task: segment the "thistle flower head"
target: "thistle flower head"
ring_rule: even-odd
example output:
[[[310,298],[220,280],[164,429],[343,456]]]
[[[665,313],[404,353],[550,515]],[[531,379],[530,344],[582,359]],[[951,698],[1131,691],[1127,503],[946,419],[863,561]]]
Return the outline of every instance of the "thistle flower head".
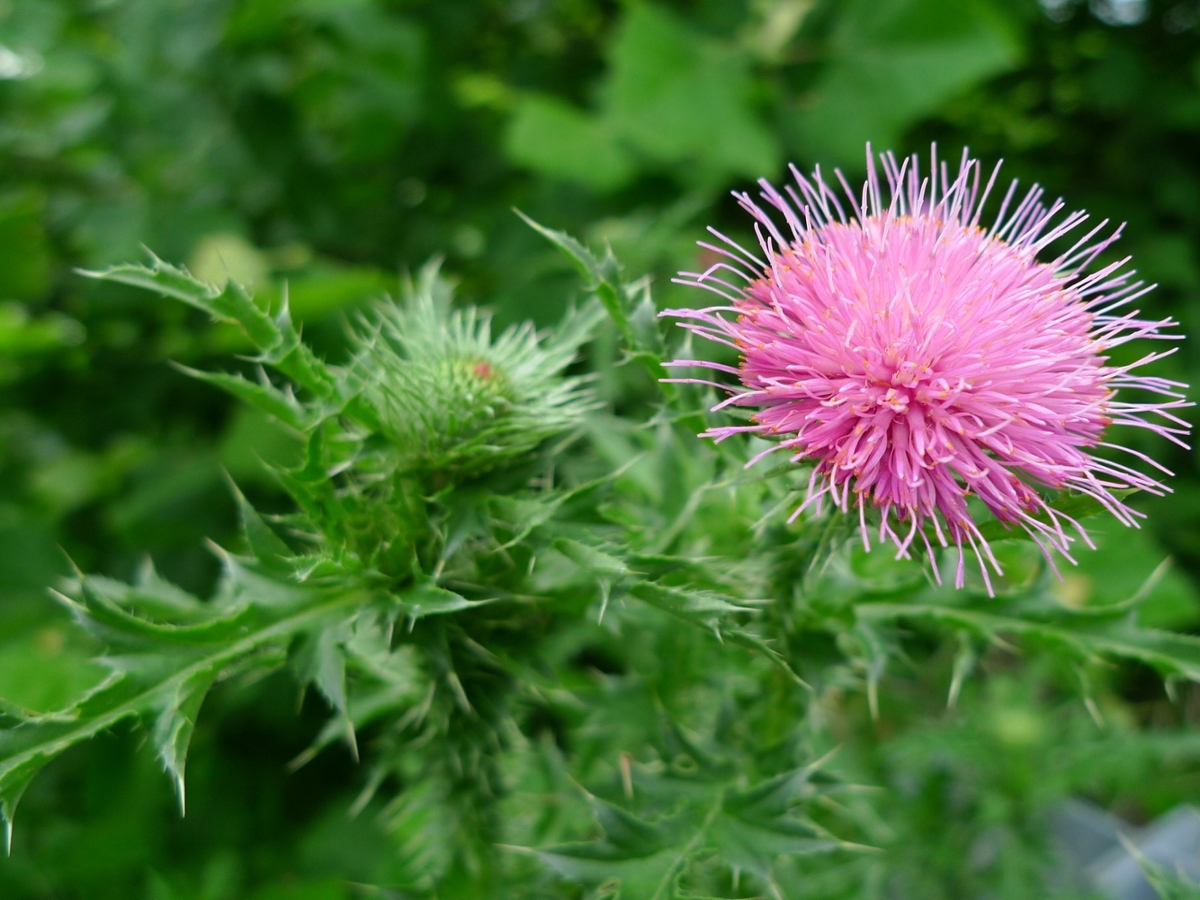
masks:
[[[1008,187],[990,224],[980,224],[1000,167],[983,183],[980,164],[964,154],[956,173],[937,161],[934,148],[929,176],[920,174],[918,159],[881,155],[882,182],[868,148],[868,178],[859,196],[838,172],[842,192],[831,189],[818,168],[810,179],[792,168],[795,183],[782,192],[762,181],[762,207],[745,194],[735,195],[754,219],[759,246],[751,251],[713,231],[721,245],[701,244],[721,259],[703,273],[683,273],[679,282],[705,288],[724,299],[718,307],[667,310],[694,334],[736,348],[739,366],[680,358],[669,366],[703,366],[737,376],[738,384],[715,384],[731,395],[716,407],[751,407],[750,424],[713,427],[704,434],[719,441],[741,432],[777,439],[757,459],[780,448],[813,465],[805,507],[828,498],[844,511],[857,508],[864,545],[870,546],[866,507],[878,507],[879,539],[893,542],[902,558],[919,537],[933,562],[935,542],[960,550],[956,586],[963,585],[963,542],[975,552],[989,590],[988,564],[1001,571],[966,502],[974,495],[1002,522],[1024,528],[1051,560],[1051,548],[1069,558],[1074,534],[1089,541],[1078,523],[1048,504],[1039,489],[1069,488],[1092,497],[1128,526],[1141,516],[1113,493],[1127,488],[1164,493],[1161,482],[1121,462],[1092,455],[1111,424],[1144,428],[1181,444],[1189,426],[1172,411],[1186,405],[1179,383],[1137,372],[1170,351],[1149,354],[1130,365],[1113,365],[1107,352],[1137,338],[1164,338],[1173,321],[1143,318],[1128,306],[1150,289],[1119,262],[1087,270],[1121,232],[1101,222],[1050,260],[1037,257],[1086,221],[1084,212],[1064,213],[1061,200],[1045,206],[1039,186],[1018,196],[1016,181]],[[1141,401],[1116,400],[1118,389],[1136,389]],[[1119,448],[1166,472],[1135,449]]]
[[[365,381],[364,398],[375,411],[382,435],[402,454],[406,468],[474,476],[527,453],[548,437],[573,427],[594,402],[580,379],[563,375],[598,318],[594,309],[574,313],[551,335],[540,335],[530,323],[507,329],[493,339],[490,318],[473,307],[452,311],[450,287],[431,266],[409,290],[403,304],[381,304],[357,334],[357,365]]]

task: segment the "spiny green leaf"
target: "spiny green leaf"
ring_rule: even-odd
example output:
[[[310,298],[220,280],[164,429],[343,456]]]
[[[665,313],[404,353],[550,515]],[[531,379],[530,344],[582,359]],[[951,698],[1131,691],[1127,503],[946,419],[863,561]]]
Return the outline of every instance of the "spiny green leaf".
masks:
[[[663,847],[664,836],[659,829],[620,807],[589,794],[588,799],[594,815],[604,832],[605,841],[616,851],[638,857],[652,855]]]
[[[726,620],[725,617],[738,613],[757,612],[755,608],[737,604],[730,599],[709,591],[692,591],[639,581],[628,588],[628,593],[640,600],[711,632],[718,638],[762,653],[799,685],[809,687],[795,672],[785,658],[760,637]]]
[[[15,765],[6,765],[0,761],[0,820],[3,824],[6,852],[11,853],[13,831],[16,808],[24,792],[32,780],[45,764],[55,755],[49,751],[28,756]],[[0,730],[0,760],[10,751],[5,731]]]
[[[749,788],[732,788],[726,793],[721,816],[712,829],[713,841],[725,861],[770,883],[772,865],[781,857],[861,848],[838,839],[797,813],[796,809],[804,802],[812,802],[829,791],[814,784],[814,777],[829,755],[811,764],[777,775]]]
[[[122,645],[146,639],[184,645],[206,645],[228,641],[243,632],[255,618],[255,611],[248,605],[210,611],[210,615],[203,621],[181,624],[155,622],[130,612],[133,598],[142,596],[133,590],[119,591],[124,586],[111,581],[108,592],[98,589],[93,579],[81,578],[76,584],[79,601],[55,591],[54,596],[75,615],[77,621],[102,639]]]
[[[738,613],[749,613],[755,611],[753,607],[739,605],[732,600],[712,592],[669,587],[647,582],[639,582],[629,587],[629,593],[638,599],[692,623],[711,629],[719,623],[722,617]]]
[[[255,559],[268,566],[279,568],[282,561],[294,556],[286,544],[249,503],[243,494],[231,480],[230,487],[237,505],[243,534]]]
[[[311,630],[294,650],[290,662],[303,683],[313,683],[337,713],[345,715],[347,707],[346,676],[346,656],[343,644],[350,634],[349,625],[345,620],[333,626]]]
[[[283,423],[299,431],[306,431],[316,423],[316,417],[308,411],[288,392],[284,392],[265,382],[255,383],[240,375],[208,372],[176,364],[177,369],[193,378],[215,386]]]
[[[780,773],[749,787],[731,789],[726,796],[725,806],[728,812],[758,818],[783,816],[796,807],[801,801],[811,800],[822,792],[818,782],[830,782],[830,777],[824,775],[823,768],[834,754],[828,753],[822,757],[804,766]]]
[[[394,625],[389,614],[385,623],[383,615],[368,616],[361,613],[354,621],[354,634],[346,644],[349,662],[358,670],[387,685],[402,688],[414,695],[423,690],[426,683],[423,671],[419,663],[416,648],[407,645],[393,646],[393,633]]]
[[[550,333],[545,343],[545,350],[556,355],[569,355],[573,357],[578,350],[591,339],[597,326],[606,315],[606,311],[596,298],[579,307],[570,309]]]
[[[275,475],[288,493],[313,523],[320,523],[325,540],[335,546],[340,548],[350,527],[348,505],[349,501],[340,496],[336,490],[326,460],[326,440],[323,428],[316,428],[309,433],[304,463],[298,467],[277,469]]]
[[[765,881],[770,881],[772,867],[782,857],[850,849],[851,845],[830,836],[812,824],[783,817],[772,819],[725,813],[718,819],[711,831],[713,845],[722,860],[740,870],[751,872]]]
[[[496,496],[489,498],[489,507],[497,523],[502,525],[514,535],[502,545],[500,549],[510,549],[523,541],[538,528],[551,520],[567,499],[562,492],[528,497]]]
[[[595,503],[595,495],[608,488],[640,459],[635,456],[607,474],[564,491],[558,490],[545,492],[530,496],[511,496],[499,495],[489,498],[488,507],[497,523],[514,534],[499,549],[508,549],[519,544],[540,528],[553,520],[558,513],[572,504]]]
[[[187,753],[197,717],[202,703],[219,672],[215,668],[197,670],[175,684],[172,690],[164,693],[155,722],[152,738],[161,760],[176,789],[181,815],[186,812],[184,772]]]
[[[621,559],[599,550],[568,538],[560,537],[552,541],[552,546],[577,565],[598,577],[610,579],[619,579],[629,574],[629,569]]]
[[[635,342],[629,320],[630,304],[620,287],[620,267],[610,250],[600,260],[582,243],[565,232],[549,228],[538,223],[520,211],[515,209],[516,214],[530,227],[560,249],[588,281],[588,288],[595,293],[631,348]]]
[[[462,611],[478,605],[483,601],[470,601],[460,595],[439,586],[431,579],[423,576],[412,586],[395,595],[411,622],[430,615],[442,615]]]
[[[620,267],[609,248],[603,258],[598,258],[582,243],[564,232],[544,227],[517,210],[517,214],[528,225],[562,251],[587,280],[587,287],[599,300],[618,329],[630,358],[639,361],[656,379],[661,376],[664,345],[655,307],[650,299],[648,283],[626,284],[620,278]],[[678,394],[674,384],[664,383],[659,385],[667,399],[674,399]]]
[[[121,647],[121,655],[109,658],[114,674],[81,698],[73,707],[0,730],[0,813],[10,829],[17,802],[32,777],[48,760],[129,718],[155,717],[155,741],[166,767],[179,784],[193,721],[207,688],[222,672],[272,648],[282,650],[295,634],[324,627],[349,608],[366,604],[367,596],[353,591],[320,593],[277,584],[265,604],[256,604],[254,617],[234,626],[222,601],[212,604],[213,621],[172,627],[138,620],[89,586],[86,579],[79,584],[79,600],[66,598],[79,618],[99,624],[103,615],[102,632]],[[267,581],[227,558],[222,596],[232,606],[264,593]],[[203,635],[203,640],[178,641],[179,634]]]
[[[347,688],[345,643],[351,635],[351,624],[347,619],[334,624],[315,629],[307,635],[293,655],[292,663],[303,683],[314,685],[334,710],[335,714],[334,724],[345,738],[354,758],[358,757],[357,743],[354,726],[349,713]]]
[[[163,261],[151,253],[151,265],[125,264],[113,266],[102,271],[79,271],[86,277],[116,282],[153,291],[180,301],[209,314],[214,320],[241,325],[256,346],[262,348],[271,347],[281,339],[269,315],[255,305],[246,292],[230,278],[223,289],[197,280],[186,271]]]
[[[576,842],[549,847],[537,851],[538,857],[565,878],[590,885],[612,881],[620,884],[621,890],[617,897],[639,899],[672,895],[661,892],[669,888],[679,860],[677,855],[669,849],[645,855],[613,855],[605,846],[590,842]]]
[[[320,398],[332,395],[337,379],[299,339],[288,312],[285,293],[279,313],[273,318],[256,305],[243,288],[230,278],[222,289],[199,281],[183,270],[164,262],[151,254],[151,266],[129,264],[114,266],[102,271],[80,271],[87,277],[117,282],[149,290],[174,298],[207,313],[216,320],[240,325],[260,353],[260,361],[271,365]]]
[[[351,667],[359,675],[379,683],[379,688],[358,688],[352,693],[346,693],[345,708],[342,714],[329,721],[312,744],[289,765],[293,770],[304,765],[335,740],[349,738],[358,730],[388,714],[394,714],[413,707],[423,695],[429,695],[429,684],[417,661],[415,647],[403,646],[392,649],[391,616],[386,617],[378,610],[367,609],[325,633],[338,632],[340,649],[344,654],[343,673]],[[314,658],[313,667],[318,667]]]
[[[885,621],[903,619],[926,619],[943,623],[965,631],[979,639],[997,643],[1003,636],[1022,636],[1051,646],[1081,661],[1108,656],[1137,660],[1154,668],[1165,678],[1177,677],[1200,683],[1200,638],[1139,627],[1128,617],[1119,621],[1098,621],[1094,616],[1078,615],[1066,610],[1036,617],[1019,617],[926,603],[910,604],[867,603],[855,606],[857,617],[867,621]]]
[[[831,789],[814,784],[824,759],[744,787],[737,785],[741,770],[736,766],[703,764],[686,779],[641,768],[630,795],[658,812],[652,817],[589,795],[593,813],[604,834],[597,840],[556,845],[538,850],[540,858],[566,878],[594,886],[617,880],[622,898],[678,898],[677,882],[695,862],[713,859],[735,870],[753,873],[766,884],[773,884],[772,868],[780,857],[865,848],[838,839],[810,821],[799,811],[807,804],[815,804]],[[695,747],[692,754],[704,760],[712,755]],[[680,737],[683,732],[673,727],[670,731]]]

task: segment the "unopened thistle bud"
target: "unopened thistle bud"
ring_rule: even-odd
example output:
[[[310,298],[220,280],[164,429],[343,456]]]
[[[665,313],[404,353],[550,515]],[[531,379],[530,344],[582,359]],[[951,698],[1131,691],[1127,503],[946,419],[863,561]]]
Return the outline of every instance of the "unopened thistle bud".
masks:
[[[580,326],[579,316],[595,317],[592,312],[573,314],[557,332],[542,338],[530,323],[508,329],[492,340],[490,318],[472,307],[451,311],[449,288],[430,268],[402,304],[380,305],[358,334],[358,364],[366,380],[364,398],[375,409],[382,435],[400,450],[404,465],[414,470],[464,476],[480,474],[525,454],[549,437],[575,426],[593,403],[580,378],[563,376],[589,329]]]

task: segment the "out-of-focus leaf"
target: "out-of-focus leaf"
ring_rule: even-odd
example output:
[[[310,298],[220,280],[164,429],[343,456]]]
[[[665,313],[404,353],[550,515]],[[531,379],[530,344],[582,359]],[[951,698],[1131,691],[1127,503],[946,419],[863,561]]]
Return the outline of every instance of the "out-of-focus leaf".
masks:
[[[1139,627],[1128,617],[1109,622],[1097,621],[1095,617],[1066,611],[1044,615],[997,614],[964,608],[923,603],[902,604],[866,603],[855,606],[857,617],[868,622],[923,619],[939,622],[965,631],[977,639],[996,642],[1004,637],[1023,637],[1047,645],[1080,661],[1111,657],[1137,660],[1155,669],[1165,678],[1200,682],[1200,637]]]
[[[578,182],[599,190],[611,190],[627,182],[635,172],[633,160],[603,120],[551,97],[525,94],[518,102],[507,138],[507,152],[514,162],[553,177]]]
[[[661,163],[686,166],[680,178],[687,181],[732,174],[750,178],[774,175],[781,163],[776,139],[760,120],[750,102],[751,86],[748,57],[739,49],[698,34],[662,6],[646,3],[630,6],[612,50],[612,70],[604,115],[614,130],[642,152]]]
[[[50,712],[68,706],[105,676],[105,670],[91,660],[94,650],[65,631],[61,624],[48,624],[14,635],[0,644],[0,699],[31,715]]]
[[[582,568],[600,578],[617,579],[629,574],[628,566],[620,559],[597,549],[568,538],[556,538],[551,545]]]
[[[49,285],[51,256],[42,219],[46,197],[35,188],[31,187],[22,190],[0,193],[0,301],[38,299]]]
[[[871,141],[878,150],[893,147],[903,129],[957,93],[986,78],[1014,67],[1022,53],[1007,13],[989,0],[857,0],[847,5],[831,40],[829,63],[804,107],[789,116],[792,146],[807,159],[861,168],[864,142]]]
[[[538,850],[538,855],[565,878],[593,886],[607,882],[619,884],[619,897],[664,899],[691,896],[680,891],[679,882],[692,866],[713,857],[734,872],[752,873],[763,887],[775,886],[774,867],[779,860],[805,854],[864,849],[838,839],[806,819],[801,811],[829,791],[811,780],[816,765],[785,772],[745,788],[731,782],[731,773],[697,747],[690,747],[697,770],[686,779],[640,771],[632,784],[634,794],[671,811],[651,818],[589,794],[593,814],[604,835],[598,840],[557,845]]]

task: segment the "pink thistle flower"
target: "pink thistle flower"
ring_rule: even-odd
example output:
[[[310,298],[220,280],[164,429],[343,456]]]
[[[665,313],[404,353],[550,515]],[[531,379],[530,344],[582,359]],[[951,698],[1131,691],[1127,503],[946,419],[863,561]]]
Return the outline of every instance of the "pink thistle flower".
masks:
[[[964,540],[975,554],[990,594],[988,562],[999,575],[1001,570],[969,510],[967,498],[977,496],[999,521],[1025,529],[1053,565],[1051,548],[1071,561],[1069,529],[1093,546],[1078,522],[1048,504],[1036,488],[1071,489],[1094,498],[1124,524],[1136,526],[1141,515],[1113,493],[1132,488],[1160,495],[1169,490],[1158,480],[1117,461],[1092,455],[1093,447],[1116,447],[1169,475],[1162,466],[1138,451],[1101,440],[1110,424],[1142,427],[1182,445],[1190,426],[1171,411],[1190,405],[1179,391],[1187,385],[1134,372],[1174,351],[1150,353],[1131,365],[1109,365],[1108,350],[1138,338],[1166,338],[1172,319],[1150,320],[1124,308],[1151,289],[1125,268],[1128,258],[1087,273],[1086,269],[1121,233],[1102,222],[1046,263],[1036,256],[1088,219],[1083,211],[1062,215],[1062,200],[1047,207],[1036,184],[1019,201],[1012,182],[990,227],[980,226],[984,205],[997,179],[999,165],[981,189],[981,165],[964,153],[956,176],[931,153],[931,176],[920,177],[916,155],[900,163],[890,152],[880,157],[888,189],[887,202],[868,146],[868,177],[860,198],[837,172],[845,197],[839,197],[816,170],[810,180],[791,167],[795,182],[781,193],[764,180],[759,183],[769,213],[746,194],[734,194],[754,218],[761,256],[710,230],[725,246],[700,244],[722,259],[703,273],[682,273],[678,282],[703,287],[724,299],[722,306],[664,311],[698,336],[733,347],[742,355],[737,368],[709,361],[678,358],[667,366],[708,368],[738,376],[736,386],[691,378],[669,380],[713,385],[731,395],[713,408],[754,407],[749,424],[713,427],[702,434],[719,442],[739,433],[782,438],[747,464],[781,448],[814,465],[806,499],[791,518],[828,497],[844,512],[857,508],[864,546],[870,550],[867,503],[880,509],[879,540],[893,542],[901,559],[919,535],[937,574],[933,542],[958,548],[957,588],[964,584]],[[1151,395],[1141,402],[1115,400],[1121,387]]]

